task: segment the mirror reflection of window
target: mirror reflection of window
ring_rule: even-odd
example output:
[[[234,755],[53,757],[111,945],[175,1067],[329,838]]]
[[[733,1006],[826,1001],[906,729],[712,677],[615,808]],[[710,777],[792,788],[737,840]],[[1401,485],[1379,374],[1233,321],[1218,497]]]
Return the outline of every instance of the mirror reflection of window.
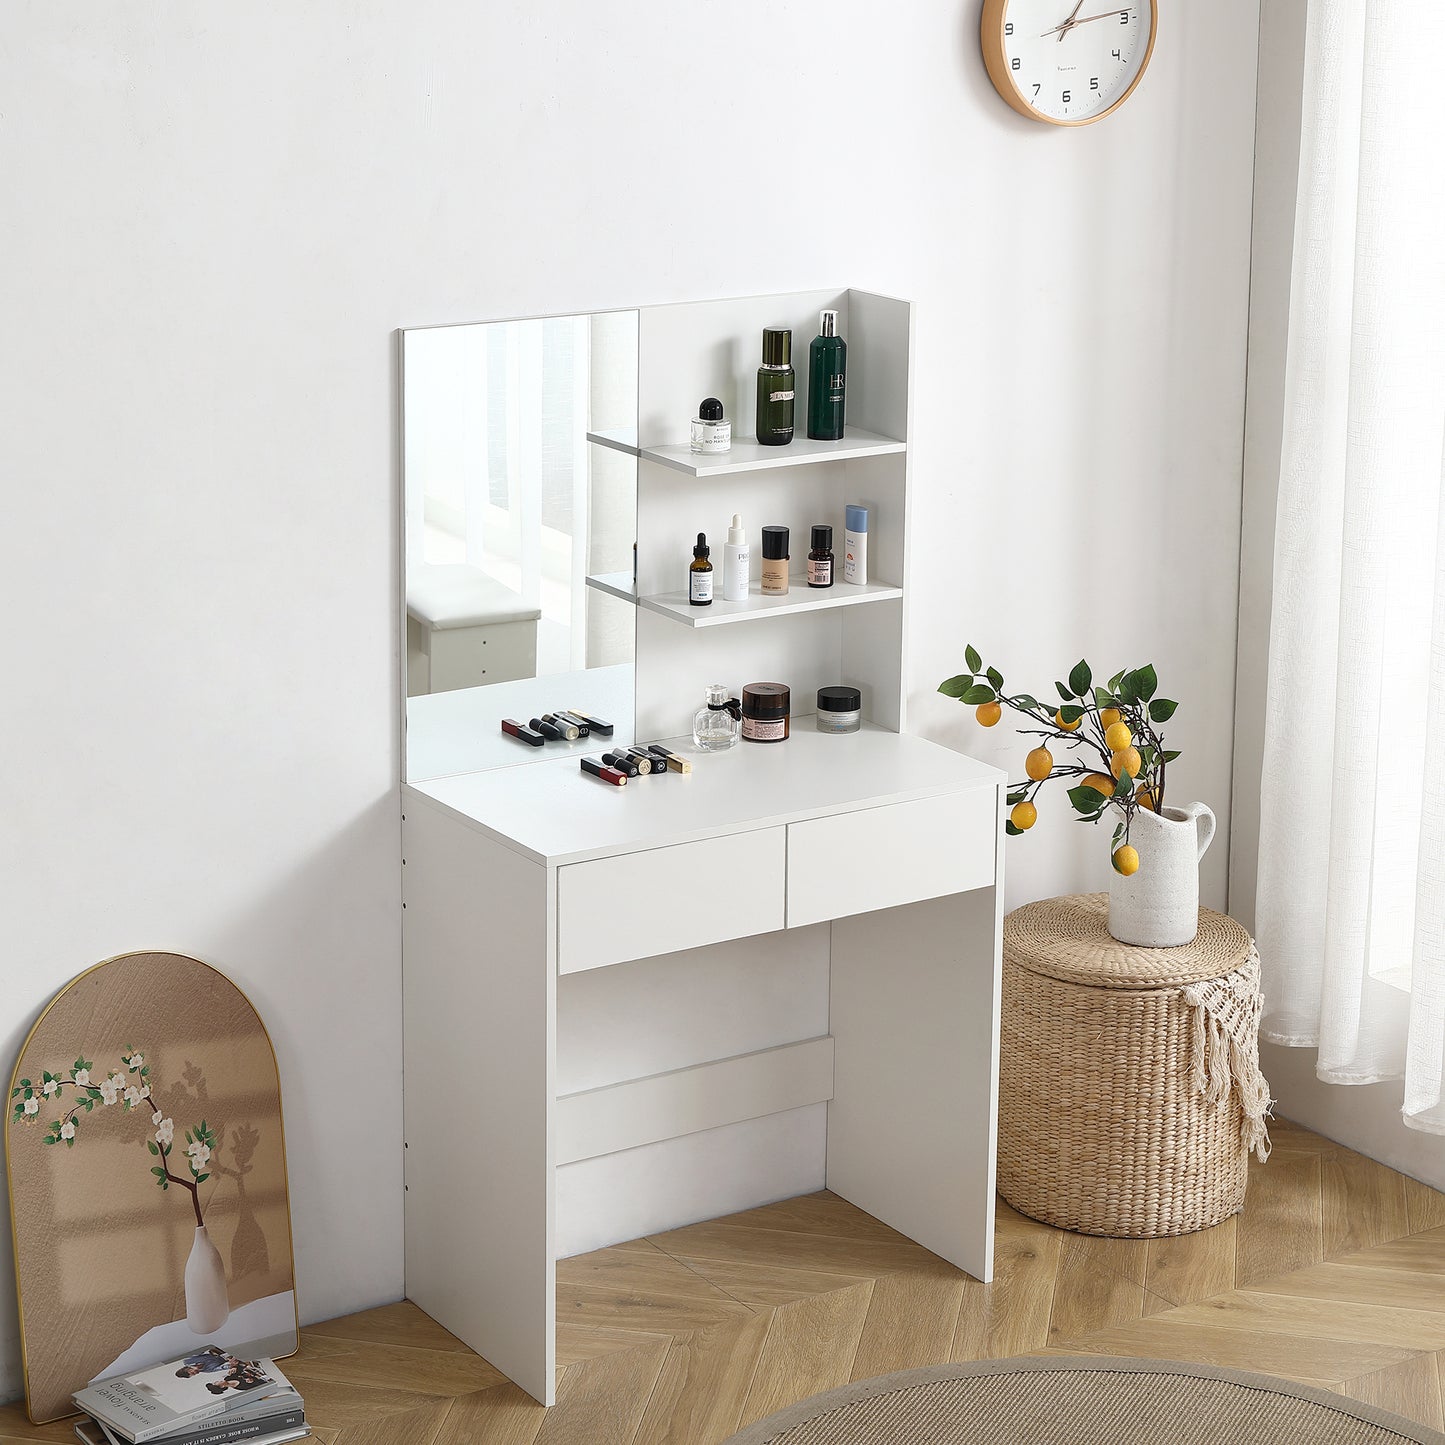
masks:
[[[624,312],[412,331],[405,342],[405,446],[408,605],[414,625],[457,630],[462,624],[509,626],[453,669],[436,667],[421,647],[407,677],[409,695],[630,662],[634,619],[626,604],[585,586],[586,573],[630,571],[635,523],[635,465],[629,457],[587,444],[586,430],[635,424],[637,315]]]

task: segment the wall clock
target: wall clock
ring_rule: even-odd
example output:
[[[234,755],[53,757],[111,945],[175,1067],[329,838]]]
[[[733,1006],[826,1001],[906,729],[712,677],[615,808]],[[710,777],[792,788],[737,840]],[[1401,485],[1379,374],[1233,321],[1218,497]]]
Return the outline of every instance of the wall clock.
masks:
[[[984,0],[981,25],[982,50],[990,79],[1011,107],[1031,119],[1055,125],[1076,126],[1098,121],[1122,105],[1138,84],[1148,64],[1155,42],[1156,20],[1153,0],[1134,0],[1128,5],[1110,8],[1109,0]]]

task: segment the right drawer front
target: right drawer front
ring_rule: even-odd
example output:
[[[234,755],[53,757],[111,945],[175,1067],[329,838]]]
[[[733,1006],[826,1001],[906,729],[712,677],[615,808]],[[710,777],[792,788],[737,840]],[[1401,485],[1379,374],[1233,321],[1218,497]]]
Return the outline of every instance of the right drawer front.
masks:
[[[987,787],[794,824],[788,827],[787,925],[791,928],[987,886],[994,881],[998,828],[998,790]]]

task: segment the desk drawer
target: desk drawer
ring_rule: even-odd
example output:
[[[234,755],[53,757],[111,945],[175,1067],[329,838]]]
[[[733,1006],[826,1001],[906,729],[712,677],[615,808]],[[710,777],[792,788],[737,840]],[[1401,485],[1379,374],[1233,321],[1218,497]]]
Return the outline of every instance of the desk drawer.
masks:
[[[787,829],[788,886],[787,923],[790,928],[900,905],[990,885],[994,879],[998,829],[996,788],[984,787],[912,802],[889,805],[791,825]]]
[[[776,827],[564,866],[558,870],[557,917],[558,972],[566,974],[784,928],[786,828]]]

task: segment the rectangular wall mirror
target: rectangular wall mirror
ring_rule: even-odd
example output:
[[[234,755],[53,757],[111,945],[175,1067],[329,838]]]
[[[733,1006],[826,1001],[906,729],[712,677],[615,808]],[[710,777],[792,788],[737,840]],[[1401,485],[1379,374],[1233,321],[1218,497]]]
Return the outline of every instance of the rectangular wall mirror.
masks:
[[[611,312],[403,330],[402,358],[406,637],[404,776],[412,782],[557,757],[565,743],[532,748],[501,731],[503,717],[522,722],[555,711],[577,708],[615,723],[615,741],[630,741],[634,708],[635,609],[629,595],[635,563],[637,460],[627,452],[589,442],[589,435],[636,437],[638,397],[638,313]]]

